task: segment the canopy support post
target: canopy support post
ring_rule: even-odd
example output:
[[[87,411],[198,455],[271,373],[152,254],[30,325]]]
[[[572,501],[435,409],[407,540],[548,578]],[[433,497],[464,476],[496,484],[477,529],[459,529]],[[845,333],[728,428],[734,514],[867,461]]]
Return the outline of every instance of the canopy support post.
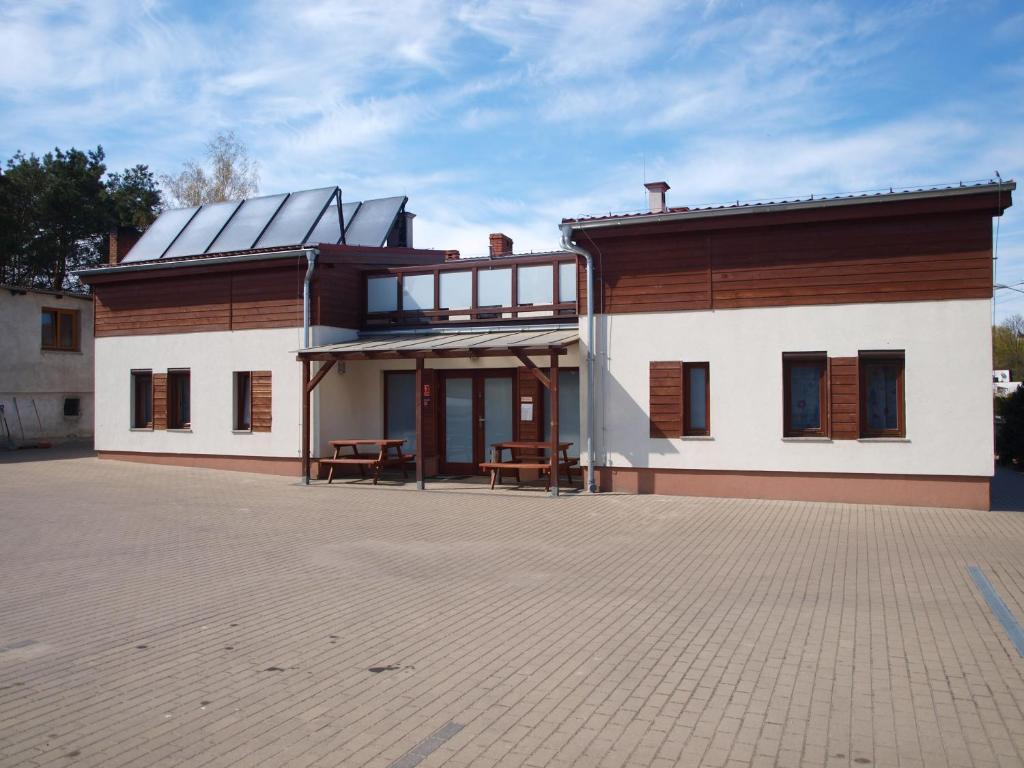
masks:
[[[302,404],[302,469],[305,486],[310,484],[311,465],[310,456],[310,399],[311,395],[310,384],[310,363],[309,359],[302,359],[302,366],[302,395],[303,399]]]
[[[559,471],[560,467],[559,452],[559,390],[558,386],[559,372],[559,357],[556,351],[552,350],[550,357],[549,380],[550,406],[550,482],[550,496],[559,497]]]
[[[423,413],[424,361],[423,357],[416,357],[415,386],[416,391],[415,402],[415,425],[416,447],[415,451],[416,475],[416,490],[425,490],[424,471],[424,446],[423,423]]]

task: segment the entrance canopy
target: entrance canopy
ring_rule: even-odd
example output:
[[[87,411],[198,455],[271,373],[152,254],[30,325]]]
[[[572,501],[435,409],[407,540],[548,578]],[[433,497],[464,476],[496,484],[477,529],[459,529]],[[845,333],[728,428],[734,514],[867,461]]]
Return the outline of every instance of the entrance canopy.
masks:
[[[568,347],[578,343],[579,339],[578,329],[548,330],[456,331],[421,333],[366,334],[353,341],[319,346],[301,350],[297,353],[300,360],[350,360],[424,358],[465,358],[469,357],[565,354]]]
[[[310,481],[310,395],[337,362],[349,360],[414,359],[416,364],[415,406],[416,430],[416,480],[418,489],[424,488],[423,424],[425,360],[433,358],[474,358],[490,356],[514,356],[550,394],[550,418],[549,469],[553,495],[558,495],[559,450],[558,403],[558,380],[559,356],[565,355],[569,347],[579,343],[578,328],[540,328],[510,330],[453,330],[438,332],[400,332],[365,334],[351,341],[302,349],[296,354],[303,367],[302,447],[303,474],[307,485]],[[543,355],[549,358],[549,373],[545,374],[530,357]],[[312,361],[324,361],[313,376],[311,369]]]

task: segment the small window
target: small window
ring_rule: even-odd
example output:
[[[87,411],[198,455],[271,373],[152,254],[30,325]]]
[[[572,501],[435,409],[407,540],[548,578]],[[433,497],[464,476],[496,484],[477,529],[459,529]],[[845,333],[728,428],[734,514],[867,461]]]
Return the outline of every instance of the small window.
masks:
[[[78,350],[79,324],[79,313],[73,310],[44,308],[41,314],[41,343],[42,349],[50,350],[73,351]]]
[[[153,379],[151,371],[132,371],[131,375],[132,393],[132,402],[131,407],[132,419],[131,426],[135,429],[153,429]]]
[[[828,413],[826,381],[827,361],[825,353],[788,353],[783,356],[784,393],[784,435],[788,437],[827,437]]]
[[[710,436],[710,415],[709,410],[710,396],[709,365],[706,361],[697,363],[684,363],[683,368],[684,385],[685,389],[683,431],[683,436]]]
[[[73,398],[65,398],[64,401],[63,415],[66,417],[80,417],[80,398],[75,397]]]
[[[237,431],[250,431],[252,427],[252,372],[234,372],[234,414],[233,429]]]
[[[522,266],[518,268],[517,288],[518,292],[517,300],[519,305],[552,305],[553,287],[553,265],[541,265],[539,266]]]
[[[190,409],[190,370],[174,370],[167,373],[167,391],[168,429],[187,429],[191,428]]]
[[[456,272],[441,272],[439,280],[440,309],[466,309],[471,307],[472,301],[472,271],[458,271]]]
[[[861,437],[905,437],[904,352],[874,353],[862,353],[859,358],[860,430]]]
[[[512,301],[511,292],[511,269],[507,268],[499,269],[482,269],[477,272],[477,281],[478,293],[477,302],[479,307],[509,307]]]
[[[559,264],[559,302],[564,303],[576,302],[577,276],[577,267],[575,262],[564,262]]]
[[[403,279],[402,310],[407,311],[421,311],[434,309],[434,274],[405,275]]]
[[[397,302],[398,278],[394,276],[385,276],[381,277],[371,277],[367,279],[367,312],[392,312],[397,310]]]

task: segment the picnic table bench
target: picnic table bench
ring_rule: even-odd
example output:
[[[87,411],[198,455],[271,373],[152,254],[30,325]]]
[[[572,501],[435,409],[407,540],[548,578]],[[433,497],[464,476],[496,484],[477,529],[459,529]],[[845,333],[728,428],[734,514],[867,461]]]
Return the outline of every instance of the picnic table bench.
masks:
[[[333,449],[333,456],[329,459],[321,459],[319,463],[329,465],[328,484],[332,482],[336,466],[357,466],[361,477],[365,479],[367,468],[373,472],[373,484],[377,485],[382,469],[387,466],[399,466],[402,472],[403,478],[408,478],[407,465],[415,461],[415,455],[401,450],[406,440],[402,439],[341,439],[328,441]],[[359,452],[361,447],[365,448],[369,447],[376,448],[375,452]],[[341,455],[342,448],[351,447],[352,454]]]
[[[503,471],[514,471],[517,482],[521,482],[519,473],[520,469],[534,469],[548,474],[546,489],[550,490],[551,480],[551,462],[544,456],[551,448],[551,443],[543,441],[507,441],[492,444],[492,461],[480,463],[481,469],[490,471],[490,489],[494,488],[496,483],[501,484]],[[578,459],[568,457],[568,451],[571,441],[558,444],[558,449],[562,455],[558,463],[559,475],[563,469],[568,483],[572,487],[571,468],[578,463]],[[510,460],[504,461],[503,455],[505,450],[510,451]],[[518,457],[514,452],[519,452]]]

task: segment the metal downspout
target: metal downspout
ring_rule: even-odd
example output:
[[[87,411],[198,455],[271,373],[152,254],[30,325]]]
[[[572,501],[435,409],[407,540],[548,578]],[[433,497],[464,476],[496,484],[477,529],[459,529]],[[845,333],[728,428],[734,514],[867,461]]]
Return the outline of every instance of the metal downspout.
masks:
[[[594,346],[595,342],[593,286],[593,258],[589,251],[571,241],[572,227],[568,223],[561,225],[561,246],[563,250],[571,252],[583,257],[586,265],[587,305],[586,311],[587,321],[587,414],[586,447],[588,459],[587,466],[587,488],[590,493],[595,493],[597,489],[594,474],[594,462],[593,435],[595,427],[594,370]]]
[[[303,249],[307,260],[307,266],[303,286],[303,348],[307,349],[311,346],[310,309],[310,287],[316,263],[318,248]],[[304,401],[307,405],[304,409],[305,423],[303,433],[303,455],[309,450],[309,440],[312,429],[311,418],[312,410],[308,405],[312,392],[303,392]],[[304,472],[304,484],[310,485],[310,477],[307,466]],[[306,371],[308,371],[308,363],[306,363]]]

